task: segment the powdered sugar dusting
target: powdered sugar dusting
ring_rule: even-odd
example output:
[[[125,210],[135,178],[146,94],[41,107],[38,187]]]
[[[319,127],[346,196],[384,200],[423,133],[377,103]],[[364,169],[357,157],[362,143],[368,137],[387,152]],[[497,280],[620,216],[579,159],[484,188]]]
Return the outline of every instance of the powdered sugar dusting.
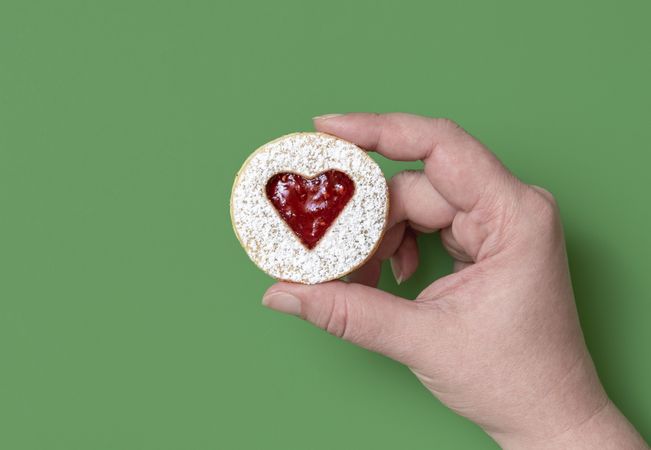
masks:
[[[294,133],[265,144],[250,156],[238,173],[231,197],[231,215],[236,234],[251,259],[265,272],[277,279],[308,284],[318,283],[342,277],[363,263],[375,249],[384,232],[388,208],[388,194],[386,181],[378,165],[362,150],[351,143],[323,133]],[[346,173],[355,182],[355,194],[312,251],[306,248],[279,215],[265,195],[265,185],[272,176],[281,172],[294,172],[310,178],[330,169],[335,169]]]

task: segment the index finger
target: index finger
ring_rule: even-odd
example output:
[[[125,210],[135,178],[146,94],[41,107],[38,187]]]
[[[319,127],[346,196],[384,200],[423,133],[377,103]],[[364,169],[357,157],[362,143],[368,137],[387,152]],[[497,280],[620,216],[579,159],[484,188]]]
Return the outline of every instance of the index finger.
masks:
[[[425,163],[424,171],[434,188],[456,209],[469,212],[481,199],[498,193],[502,195],[508,194],[509,187],[515,186],[518,181],[501,163],[497,157],[455,123],[447,119],[431,118],[403,113],[376,114],[372,113],[351,113],[349,114],[322,116],[314,119],[315,126],[318,131],[329,133],[350,141],[367,150],[374,150],[390,159],[401,161],[412,161],[421,160]]]

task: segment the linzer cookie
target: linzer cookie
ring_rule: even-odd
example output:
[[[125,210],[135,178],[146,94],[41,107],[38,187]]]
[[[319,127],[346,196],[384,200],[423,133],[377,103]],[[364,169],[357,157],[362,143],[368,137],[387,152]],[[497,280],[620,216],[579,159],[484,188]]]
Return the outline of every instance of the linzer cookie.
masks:
[[[288,134],[258,148],[245,162],[236,177],[231,198],[231,218],[237,237],[249,256],[258,267],[276,279],[307,284],[313,284],[339,278],[349,273],[364,263],[376,250],[385,229],[388,210],[388,191],[386,181],[378,165],[362,150],[351,143],[327,134],[314,132]]]

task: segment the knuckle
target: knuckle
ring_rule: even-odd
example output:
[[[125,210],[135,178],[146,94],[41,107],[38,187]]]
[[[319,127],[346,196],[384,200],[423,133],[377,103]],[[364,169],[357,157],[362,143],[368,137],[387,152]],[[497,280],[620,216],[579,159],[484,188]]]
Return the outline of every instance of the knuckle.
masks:
[[[418,170],[403,170],[393,175],[389,181],[389,188],[394,190],[399,189],[405,187],[408,191],[415,184],[417,183],[422,172]]]
[[[556,228],[560,221],[560,215],[558,205],[556,200],[552,193],[545,189],[537,186],[533,186],[531,191],[534,195],[530,203],[531,205],[538,224],[547,229]]]
[[[557,202],[555,198],[551,192],[543,188],[537,187],[535,188],[538,193],[539,202],[538,200],[538,206],[542,208],[545,213],[552,214],[557,214],[558,206]]]
[[[540,209],[540,216],[544,219],[544,223],[554,223],[558,215],[556,206],[554,202],[550,200],[542,201],[539,207]]]
[[[467,140],[472,138],[471,134],[464,128],[461,124],[454,120],[449,118],[444,117],[442,118],[433,118],[433,123],[435,128],[440,132],[442,136],[447,136],[448,139],[457,140]]]
[[[433,119],[436,126],[448,130],[459,131],[463,131],[462,126],[452,119],[446,117],[437,118]]]
[[[556,205],[556,200],[553,194],[548,190],[542,187],[535,185],[531,185],[531,187],[541,195],[548,201],[553,204]]]
[[[342,338],[346,336],[349,323],[349,307],[348,309],[349,302],[348,289],[344,289],[341,293],[336,294],[333,300],[329,315],[324,329],[329,333],[337,337]]]

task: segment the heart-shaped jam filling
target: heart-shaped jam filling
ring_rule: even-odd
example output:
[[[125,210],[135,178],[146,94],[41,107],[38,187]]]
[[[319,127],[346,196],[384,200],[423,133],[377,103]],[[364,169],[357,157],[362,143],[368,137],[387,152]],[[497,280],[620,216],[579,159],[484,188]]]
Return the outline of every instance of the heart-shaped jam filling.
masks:
[[[266,185],[266,195],[283,219],[308,249],[313,249],[353,196],[355,188],[353,180],[346,174],[337,170],[329,170],[311,178],[306,178],[298,174],[289,172],[276,174],[269,179]]]

